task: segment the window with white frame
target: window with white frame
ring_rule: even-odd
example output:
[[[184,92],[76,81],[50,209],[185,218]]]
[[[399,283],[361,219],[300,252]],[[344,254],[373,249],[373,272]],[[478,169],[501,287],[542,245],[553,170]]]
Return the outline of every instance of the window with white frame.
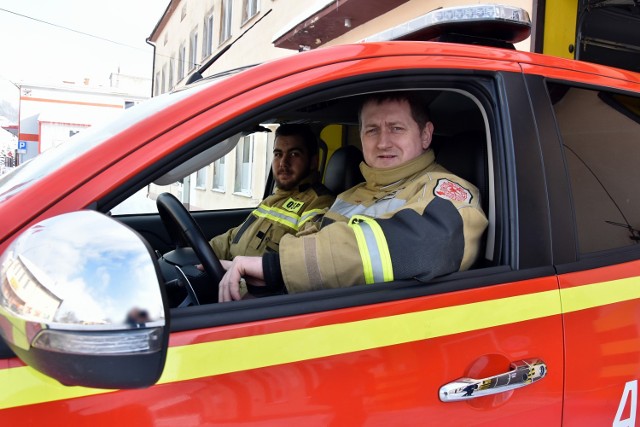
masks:
[[[250,135],[243,138],[236,147],[236,167],[234,189],[235,192],[244,194],[251,195],[252,168],[253,164],[253,157],[254,135]]]
[[[221,44],[231,37],[232,5],[232,0],[222,0],[221,15],[220,41],[220,45]]]
[[[160,72],[157,72],[156,74],[155,81],[154,94],[156,95],[160,95],[161,93],[161,77]]]
[[[182,8],[181,12],[181,16],[180,21],[182,22],[186,16],[187,12],[187,4],[185,3]]]
[[[196,188],[200,189],[204,189],[206,188],[207,176],[207,171],[208,167],[204,167],[196,172],[196,185],[195,183]]]
[[[213,39],[214,35],[213,31],[214,25],[214,18],[213,11],[210,11],[206,16],[204,21],[203,28],[203,59],[211,55],[213,51]]]
[[[184,43],[180,45],[178,57],[178,81],[182,80],[185,76],[186,56],[186,47]]]
[[[273,156],[273,152],[275,141],[274,132],[265,134],[267,140],[265,162],[265,183],[268,179],[269,173],[271,172],[272,166]]]
[[[244,0],[243,10],[242,23],[244,23],[257,14],[258,10],[258,0]]]
[[[170,59],[169,63],[168,78],[168,89],[170,90],[173,88],[174,84],[174,63],[173,59]]]
[[[167,92],[167,88],[166,84],[167,80],[167,64],[164,64],[162,68],[161,75],[161,93],[163,93]]]
[[[193,69],[197,67],[199,62],[198,55],[198,31],[197,26],[192,32],[190,36],[190,44],[189,69]]]
[[[225,171],[226,155],[213,163],[213,170],[212,189],[220,191],[225,191]]]

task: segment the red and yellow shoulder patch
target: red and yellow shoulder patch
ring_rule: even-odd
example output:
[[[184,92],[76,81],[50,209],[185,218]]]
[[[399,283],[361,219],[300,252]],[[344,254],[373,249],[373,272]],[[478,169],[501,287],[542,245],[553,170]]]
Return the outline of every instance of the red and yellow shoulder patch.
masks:
[[[450,180],[445,178],[438,179],[438,181],[436,186],[434,190],[434,195],[438,197],[456,202],[463,202],[470,203],[473,197],[470,191],[462,186]]]

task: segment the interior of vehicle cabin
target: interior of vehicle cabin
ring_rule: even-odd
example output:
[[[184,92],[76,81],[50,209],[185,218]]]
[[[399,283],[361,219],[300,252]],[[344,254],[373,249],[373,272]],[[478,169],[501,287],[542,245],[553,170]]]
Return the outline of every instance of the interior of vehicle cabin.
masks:
[[[270,132],[282,123],[306,123],[312,127],[319,139],[321,148],[321,170],[326,185],[337,194],[363,180],[358,166],[362,159],[358,120],[359,107],[369,91],[347,96],[325,96],[317,101],[296,101],[261,115],[224,134],[224,141],[219,134],[209,144],[209,148],[183,162],[164,169],[162,176],[157,176],[154,182],[165,185],[194,172],[233,149],[240,139],[255,132],[261,133]],[[489,137],[489,109],[484,107],[482,97],[459,87],[443,87],[435,89],[410,89],[421,96],[429,108],[431,119],[435,127],[432,145],[436,155],[436,160],[450,171],[476,185],[481,192],[481,204],[490,222],[483,239],[484,248],[474,268],[500,265],[496,223],[496,201],[494,189],[492,150]],[[221,210],[215,213],[192,211],[191,214],[208,239],[242,222],[251,209]],[[216,293],[211,291],[211,285],[195,270],[190,276],[187,270],[188,279],[195,283],[194,288],[209,289],[197,304],[216,302]],[[155,232],[140,232],[158,253],[165,254],[172,249],[170,242],[166,242],[164,237]],[[264,196],[270,194],[274,188],[274,182],[269,171]],[[183,306],[193,304],[178,297],[173,297],[172,306]],[[212,221],[217,228],[212,228]],[[196,295],[203,292],[196,290]]]

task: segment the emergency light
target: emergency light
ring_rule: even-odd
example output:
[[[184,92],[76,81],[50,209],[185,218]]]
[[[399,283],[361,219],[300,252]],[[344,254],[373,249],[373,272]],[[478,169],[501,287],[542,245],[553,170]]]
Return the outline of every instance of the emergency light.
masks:
[[[396,40],[409,40],[455,42],[471,44],[479,44],[514,49],[513,44],[525,40],[531,34],[531,22],[528,12],[521,8],[503,5],[485,5],[477,5],[461,6],[437,9],[426,14],[362,40],[364,42],[370,42]]]

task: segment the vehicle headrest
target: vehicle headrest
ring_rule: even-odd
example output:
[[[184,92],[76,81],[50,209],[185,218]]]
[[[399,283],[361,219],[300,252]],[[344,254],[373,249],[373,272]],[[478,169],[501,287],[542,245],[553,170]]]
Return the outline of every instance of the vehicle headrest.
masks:
[[[487,150],[484,130],[480,131],[467,131],[448,137],[438,137],[434,138],[433,147],[436,157],[436,161],[441,165],[454,174],[472,183],[479,189],[482,200],[483,210],[484,208],[486,213],[488,198]]]
[[[363,161],[363,156],[361,151],[357,147],[348,145],[341,147],[335,151],[328,161],[326,168],[324,182],[325,186],[337,195],[359,183],[365,181],[359,168],[360,163]]]

